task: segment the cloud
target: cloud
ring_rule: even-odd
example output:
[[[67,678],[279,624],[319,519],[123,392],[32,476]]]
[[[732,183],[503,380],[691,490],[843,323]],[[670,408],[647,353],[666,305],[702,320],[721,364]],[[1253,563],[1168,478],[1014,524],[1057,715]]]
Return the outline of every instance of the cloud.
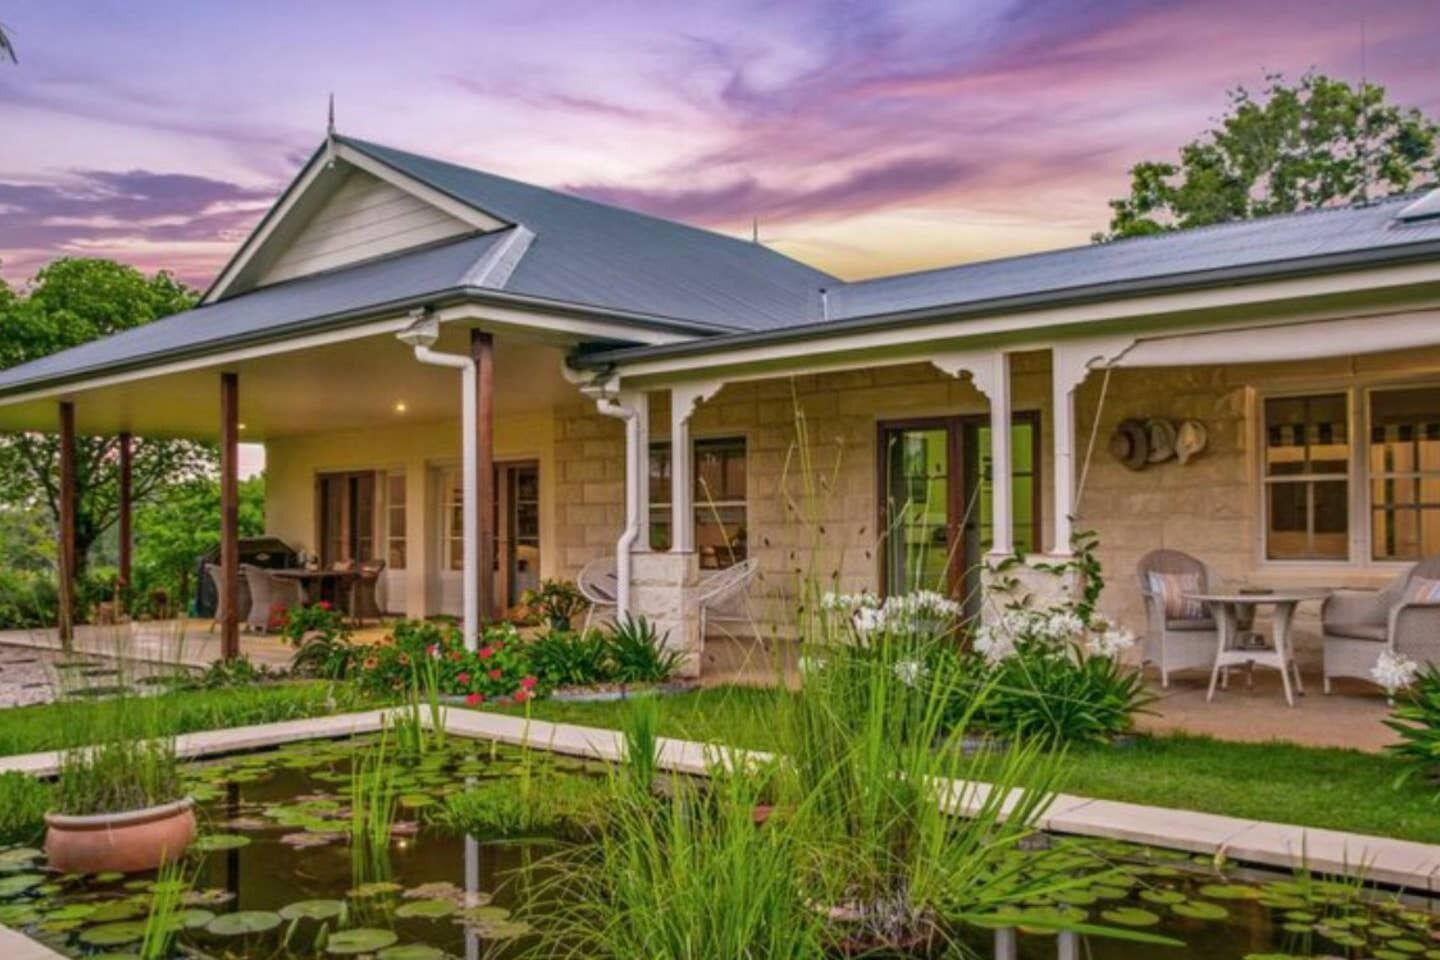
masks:
[[[123,171],[77,170],[55,178],[33,181],[0,180],[0,209],[6,210],[0,253],[8,272],[31,272],[55,255],[114,256],[147,269],[169,268],[189,283],[203,285],[238,237],[247,232],[273,198],[273,191],[200,176],[137,170]]]

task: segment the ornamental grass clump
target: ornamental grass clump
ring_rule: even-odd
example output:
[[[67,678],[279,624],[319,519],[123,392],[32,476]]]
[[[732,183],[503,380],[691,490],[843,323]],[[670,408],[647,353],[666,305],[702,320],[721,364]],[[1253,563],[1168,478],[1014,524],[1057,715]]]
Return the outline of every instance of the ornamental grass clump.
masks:
[[[182,799],[183,789],[173,738],[145,739],[117,738],[89,747],[76,748],[63,753],[54,793],[54,811],[69,815],[87,815],[117,813],[159,805]]]

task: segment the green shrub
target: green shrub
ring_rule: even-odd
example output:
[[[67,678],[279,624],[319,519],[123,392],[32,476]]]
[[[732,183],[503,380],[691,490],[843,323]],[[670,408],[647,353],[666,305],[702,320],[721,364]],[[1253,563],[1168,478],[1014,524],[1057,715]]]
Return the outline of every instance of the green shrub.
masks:
[[[550,630],[526,644],[532,672],[548,687],[580,686],[607,682],[613,678],[613,669],[610,662],[609,648],[604,635],[598,632],[581,633],[562,630]]]
[[[0,629],[32,629],[53,626],[57,619],[58,603],[57,587],[53,576],[45,573],[0,569]]]
[[[1051,745],[1107,742],[1132,730],[1134,715],[1153,699],[1144,686],[1141,674],[1112,657],[1091,655],[1076,645],[1021,641],[1013,653],[990,668],[989,692],[979,710],[981,723],[1000,734],[1039,739]]]
[[[569,580],[545,579],[536,590],[525,591],[521,601],[539,621],[549,626],[552,630],[567,631],[571,629],[572,621],[585,607],[587,602],[575,584]]]
[[[1396,779],[1397,787],[1417,777],[1433,783],[1440,774],[1440,668],[1430,664],[1416,675],[1408,688],[1398,697],[1391,716],[1384,722],[1401,738],[1399,743],[1391,745],[1388,749],[1405,765]]]
[[[52,790],[48,784],[26,774],[11,771],[0,773],[0,845],[32,844],[42,836],[45,827],[44,815],[52,806]]]
[[[591,833],[604,822],[608,796],[607,783],[599,778],[550,773],[542,760],[537,775],[541,778],[532,789],[521,789],[515,778],[480,780],[473,786],[446,798],[443,820],[451,828],[481,839],[509,839],[559,834],[576,836]]]
[[[664,637],[659,636],[653,625],[643,617],[631,618],[626,617],[613,626],[606,636],[606,644],[613,669],[613,678],[620,683],[663,682],[673,676],[680,664],[681,658],[679,652],[665,649]]]

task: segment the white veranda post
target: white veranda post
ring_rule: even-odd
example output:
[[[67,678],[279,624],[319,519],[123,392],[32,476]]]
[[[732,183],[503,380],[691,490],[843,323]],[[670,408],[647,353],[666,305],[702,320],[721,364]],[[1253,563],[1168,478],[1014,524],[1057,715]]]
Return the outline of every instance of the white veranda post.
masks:
[[[671,394],[671,525],[671,552],[685,555],[694,551],[693,514],[693,452],[690,440],[689,419],[696,399],[691,392],[676,387]]]
[[[991,485],[992,553],[996,555],[1007,555],[1013,552],[1012,443],[1012,421],[1011,381],[1008,355],[1002,351],[996,351],[993,361],[993,374],[989,385]]]

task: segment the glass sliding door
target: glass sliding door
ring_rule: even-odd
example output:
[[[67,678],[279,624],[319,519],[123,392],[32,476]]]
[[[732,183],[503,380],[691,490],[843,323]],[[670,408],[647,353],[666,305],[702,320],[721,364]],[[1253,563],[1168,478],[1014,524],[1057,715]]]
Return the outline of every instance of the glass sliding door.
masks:
[[[378,512],[376,508],[376,474],[372,471],[322,474],[317,477],[320,557],[323,566],[354,565],[370,562],[376,558]]]
[[[977,566],[993,544],[993,476],[990,463],[990,430],[987,417],[964,416],[880,424],[881,523],[883,535],[883,591],[892,595],[923,589],[934,590],[964,601],[969,607],[978,602]],[[1038,512],[1039,418],[1033,412],[1020,412],[1012,420],[1012,517],[1015,548],[1028,553],[1039,549],[1040,516]]]

